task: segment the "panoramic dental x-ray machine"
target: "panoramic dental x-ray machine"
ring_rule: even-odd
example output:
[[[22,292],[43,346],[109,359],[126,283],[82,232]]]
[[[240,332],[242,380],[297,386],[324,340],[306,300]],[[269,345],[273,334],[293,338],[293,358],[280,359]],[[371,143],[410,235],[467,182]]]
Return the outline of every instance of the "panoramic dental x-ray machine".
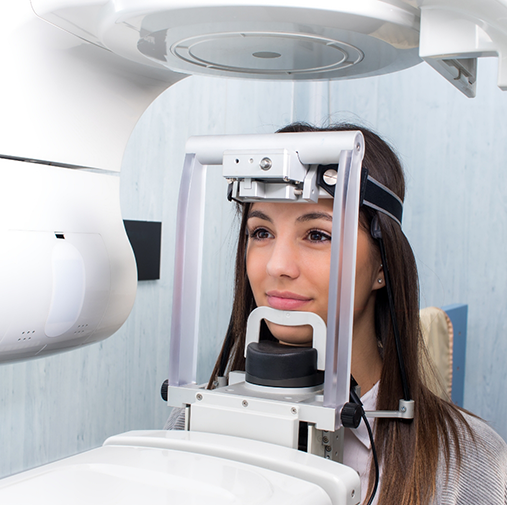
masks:
[[[178,0],[21,0],[0,6],[4,26],[0,35],[0,59],[2,63],[0,142],[0,362],[10,362],[41,357],[102,340],[115,332],[125,321],[135,300],[136,264],[123,227],[119,203],[119,171],[125,146],[135,123],[158,94],[190,74],[278,80],[316,80],[356,78],[403,70],[424,60],[469,98],[475,96],[477,57],[498,56],[498,86],[507,90],[507,3],[503,0],[277,0]],[[202,201],[204,167],[222,164],[232,198],[245,201],[261,199],[313,201],[326,185],[334,187],[333,260],[328,328],[316,317],[262,310],[252,313],[248,328],[247,375],[236,374],[212,392],[195,385],[199,273],[202,236],[186,239],[177,253],[171,344],[168,398],[170,405],[185,406],[188,430],[183,432],[134,432],[110,438],[101,448],[2,480],[0,487],[1,503],[25,503],[35,498],[53,503],[111,503],[112,496],[126,504],[146,500],[156,503],[202,497],[208,503],[307,503],[358,504],[361,498],[356,472],[331,460],[340,460],[342,412],[349,399],[351,312],[358,207],[361,200],[361,161],[364,147],[361,135],[352,133],[329,136],[284,135],[196,138],[188,142],[179,207],[178,231],[181,235],[189,222],[202,223],[202,209],[188,203]],[[298,382],[298,378],[264,376],[265,360],[271,358],[257,339],[260,319],[281,320],[288,324],[312,324],[314,341],[312,383]],[[307,453],[294,450],[300,423],[308,424]],[[414,405],[405,397],[396,412],[367,414],[410,417]],[[318,167],[338,164],[336,173]]]

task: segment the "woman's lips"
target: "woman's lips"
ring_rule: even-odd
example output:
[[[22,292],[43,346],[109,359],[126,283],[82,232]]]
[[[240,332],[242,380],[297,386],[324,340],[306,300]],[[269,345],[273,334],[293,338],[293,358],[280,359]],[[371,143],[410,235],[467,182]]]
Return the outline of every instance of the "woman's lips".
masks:
[[[267,297],[267,302],[270,307],[280,310],[297,310],[303,307],[313,299],[289,292],[283,292],[271,291],[266,293]]]

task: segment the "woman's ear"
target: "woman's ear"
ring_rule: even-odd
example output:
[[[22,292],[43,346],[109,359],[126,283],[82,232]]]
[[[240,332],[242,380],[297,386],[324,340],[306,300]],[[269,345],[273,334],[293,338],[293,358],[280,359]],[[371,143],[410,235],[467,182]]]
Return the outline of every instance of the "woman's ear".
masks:
[[[372,287],[372,290],[375,290],[383,288],[385,284],[384,270],[382,264],[380,264],[379,268],[376,275],[375,280]]]

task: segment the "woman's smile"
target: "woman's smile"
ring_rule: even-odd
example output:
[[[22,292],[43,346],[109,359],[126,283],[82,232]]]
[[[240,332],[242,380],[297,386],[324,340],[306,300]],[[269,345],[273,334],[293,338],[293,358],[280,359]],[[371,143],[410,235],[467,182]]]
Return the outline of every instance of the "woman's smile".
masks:
[[[307,297],[288,291],[281,291],[271,290],[266,293],[267,301],[268,305],[273,308],[280,310],[301,310],[307,305],[312,302],[312,298]]]

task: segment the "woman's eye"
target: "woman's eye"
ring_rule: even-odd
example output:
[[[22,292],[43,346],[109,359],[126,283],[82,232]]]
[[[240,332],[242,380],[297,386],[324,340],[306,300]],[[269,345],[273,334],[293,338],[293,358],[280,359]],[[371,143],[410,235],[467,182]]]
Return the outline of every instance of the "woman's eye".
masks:
[[[308,239],[313,242],[321,242],[330,241],[331,239],[331,235],[327,233],[320,231],[317,230],[313,230],[308,233]]]
[[[262,240],[267,239],[271,237],[271,233],[267,230],[263,228],[258,228],[249,233],[249,235],[252,239],[257,240]]]

